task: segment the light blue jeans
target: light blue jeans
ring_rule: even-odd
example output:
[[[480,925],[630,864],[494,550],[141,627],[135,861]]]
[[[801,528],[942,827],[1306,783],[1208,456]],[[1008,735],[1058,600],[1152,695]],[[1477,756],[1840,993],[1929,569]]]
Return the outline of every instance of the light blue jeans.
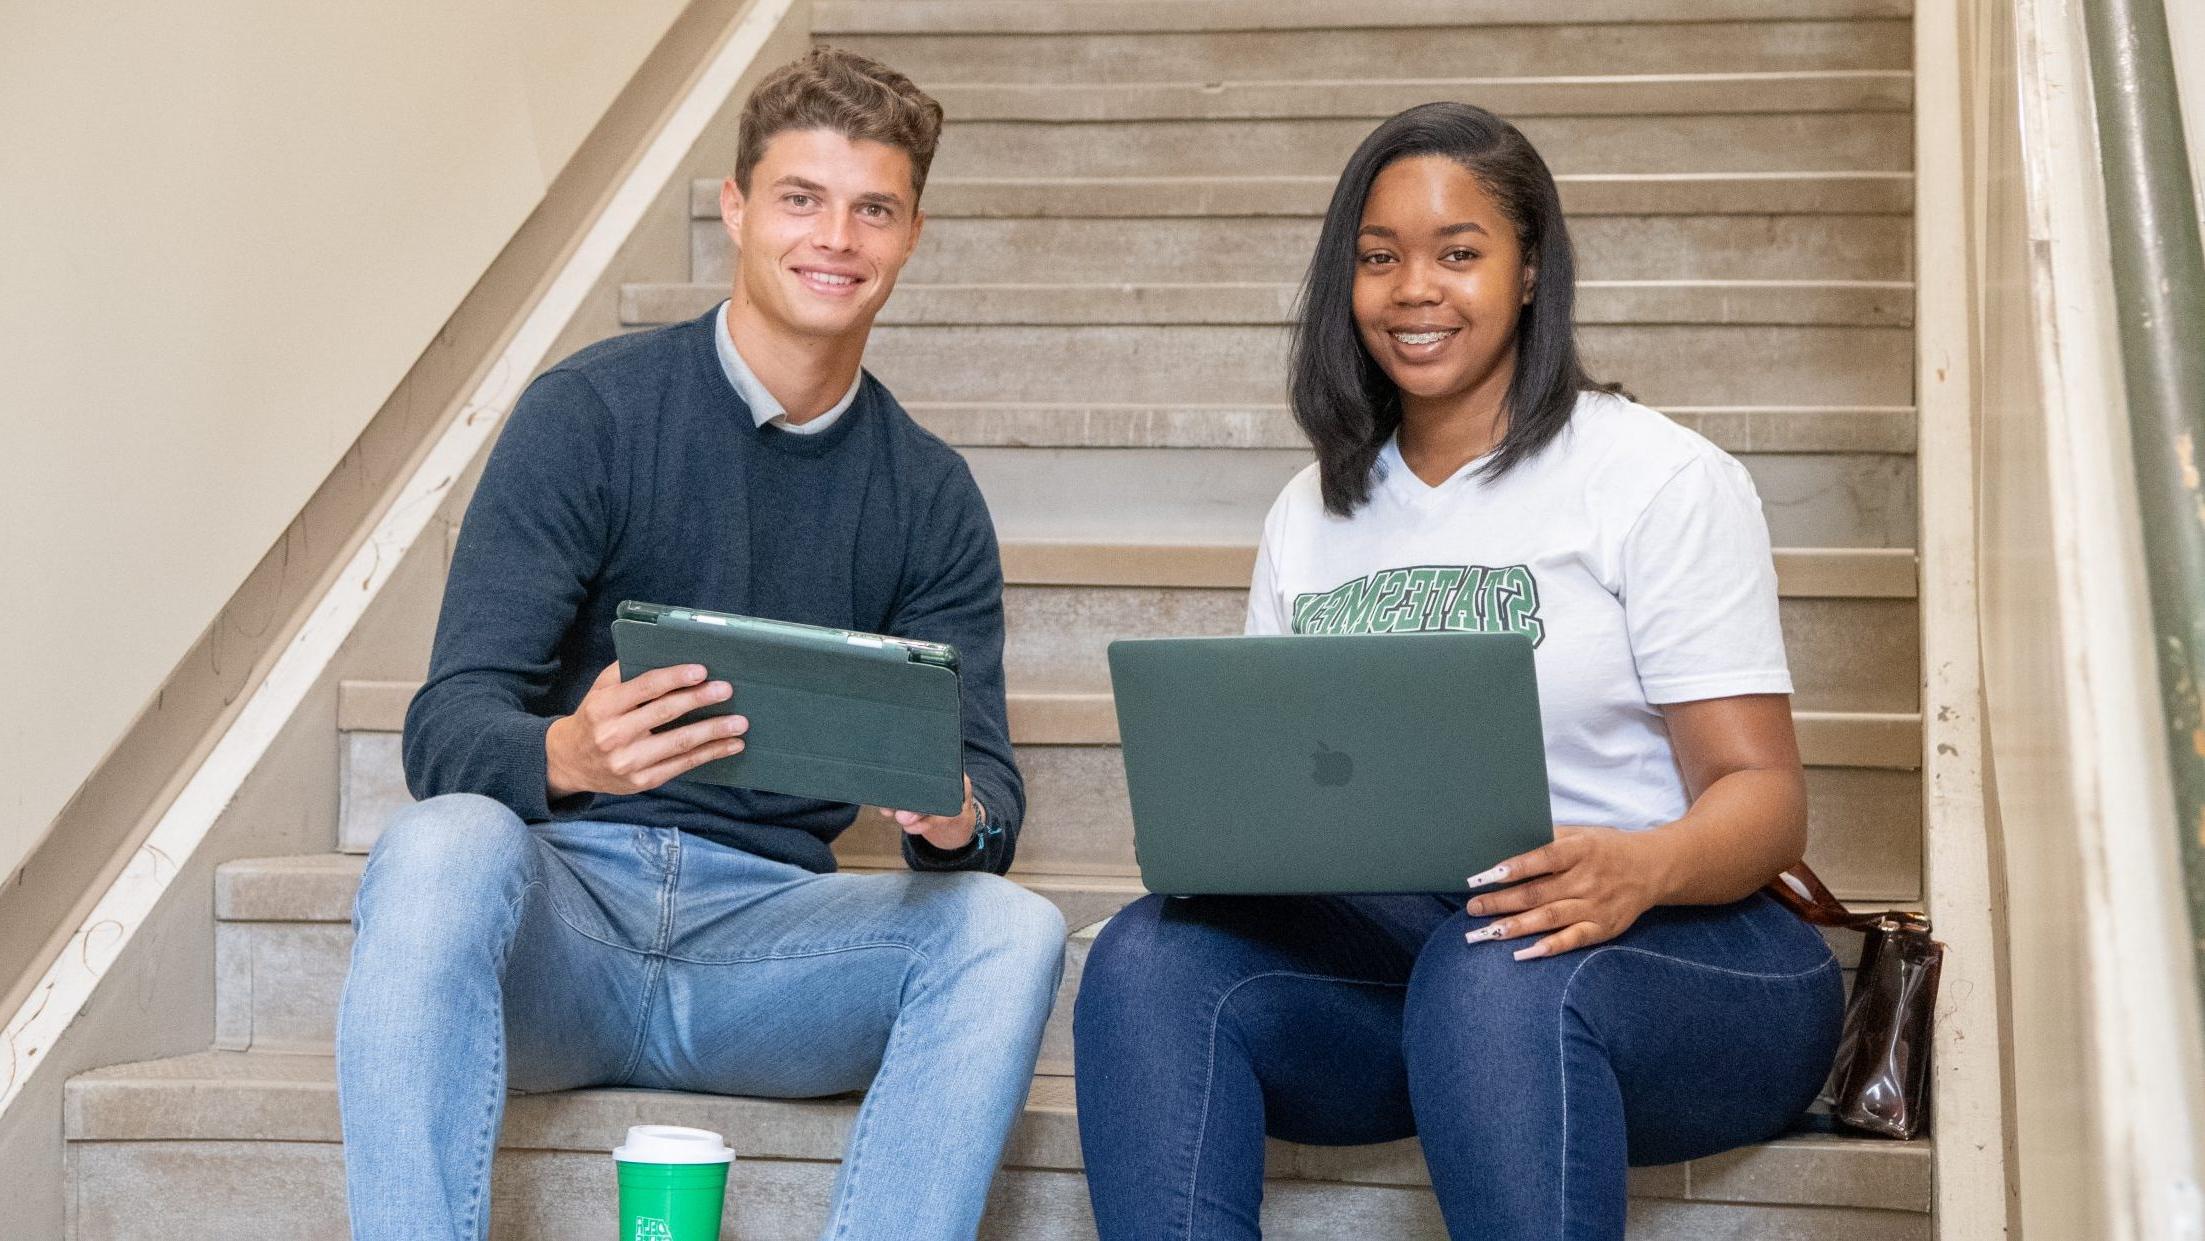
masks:
[[[673,830],[599,822],[528,824],[490,798],[452,794],[401,811],[373,849],[355,904],[356,941],[341,1004],[336,1052],[351,1222],[356,1240],[486,1237],[492,1160],[508,1087],[529,1093],[609,1085],[773,1097],[817,1097],[867,1088],[843,1160],[824,1237],[972,1238],[1008,1131],[1021,1110],[1061,971],[1065,926],[1053,904],[1007,880],[982,873],[819,875]]]

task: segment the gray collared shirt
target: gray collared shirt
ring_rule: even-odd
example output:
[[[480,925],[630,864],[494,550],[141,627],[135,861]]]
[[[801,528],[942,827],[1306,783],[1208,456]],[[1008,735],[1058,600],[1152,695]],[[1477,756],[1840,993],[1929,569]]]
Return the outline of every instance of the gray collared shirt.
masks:
[[[714,333],[719,362],[728,381],[752,412],[755,425],[762,428],[770,423],[791,434],[808,435],[827,431],[855,402],[862,381],[862,371],[838,402],[825,412],[801,424],[793,424],[788,420],[785,408],[764,386],[736,349],[727,329],[728,302],[722,301],[715,316]]]

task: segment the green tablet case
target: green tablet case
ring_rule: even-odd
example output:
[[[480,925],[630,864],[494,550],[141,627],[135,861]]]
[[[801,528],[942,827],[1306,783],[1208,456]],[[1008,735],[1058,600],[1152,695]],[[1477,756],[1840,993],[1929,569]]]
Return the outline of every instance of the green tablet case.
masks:
[[[695,663],[732,687],[731,697],[676,719],[661,732],[711,715],[742,714],[750,720],[744,752],[698,766],[680,778],[784,794],[942,815],[957,815],[964,805],[961,705],[955,651],[941,644],[645,603],[623,602],[612,627],[623,680],[657,668]]]
[[[1552,840],[1551,811],[1531,641],[1520,633],[1229,637],[1117,641],[1109,655],[1141,877],[1151,891],[1173,895],[1464,892],[1467,877]]]

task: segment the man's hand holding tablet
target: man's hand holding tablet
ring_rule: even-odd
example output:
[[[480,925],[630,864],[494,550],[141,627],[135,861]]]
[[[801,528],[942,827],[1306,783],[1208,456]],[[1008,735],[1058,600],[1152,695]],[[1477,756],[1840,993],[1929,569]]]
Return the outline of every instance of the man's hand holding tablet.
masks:
[[[654,669],[623,682],[616,662],[601,672],[573,714],[555,719],[546,733],[547,787],[553,799],[586,792],[629,795],[653,789],[702,764],[742,752],[748,720],[741,715],[713,716],[661,734],[653,730],[695,709],[728,699],[733,689],[726,681],[706,681],[706,668],[693,664]]]

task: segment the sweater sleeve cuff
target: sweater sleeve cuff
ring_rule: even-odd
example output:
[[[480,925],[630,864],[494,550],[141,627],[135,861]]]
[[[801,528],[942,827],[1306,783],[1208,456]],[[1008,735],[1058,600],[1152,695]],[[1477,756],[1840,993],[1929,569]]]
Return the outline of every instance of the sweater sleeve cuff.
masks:
[[[944,850],[933,845],[920,836],[907,833],[902,836],[902,850],[907,866],[916,871],[997,871],[995,863],[1004,838],[1002,828],[991,821],[979,830],[965,846],[955,850]]]
[[[560,814],[570,814],[586,809],[594,800],[594,794],[578,793],[552,800],[548,786],[546,735],[554,720],[550,717],[523,714],[501,720],[485,730],[480,743],[487,761],[481,769],[492,774],[492,787],[479,790],[513,810],[525,822],[545,822]]]

